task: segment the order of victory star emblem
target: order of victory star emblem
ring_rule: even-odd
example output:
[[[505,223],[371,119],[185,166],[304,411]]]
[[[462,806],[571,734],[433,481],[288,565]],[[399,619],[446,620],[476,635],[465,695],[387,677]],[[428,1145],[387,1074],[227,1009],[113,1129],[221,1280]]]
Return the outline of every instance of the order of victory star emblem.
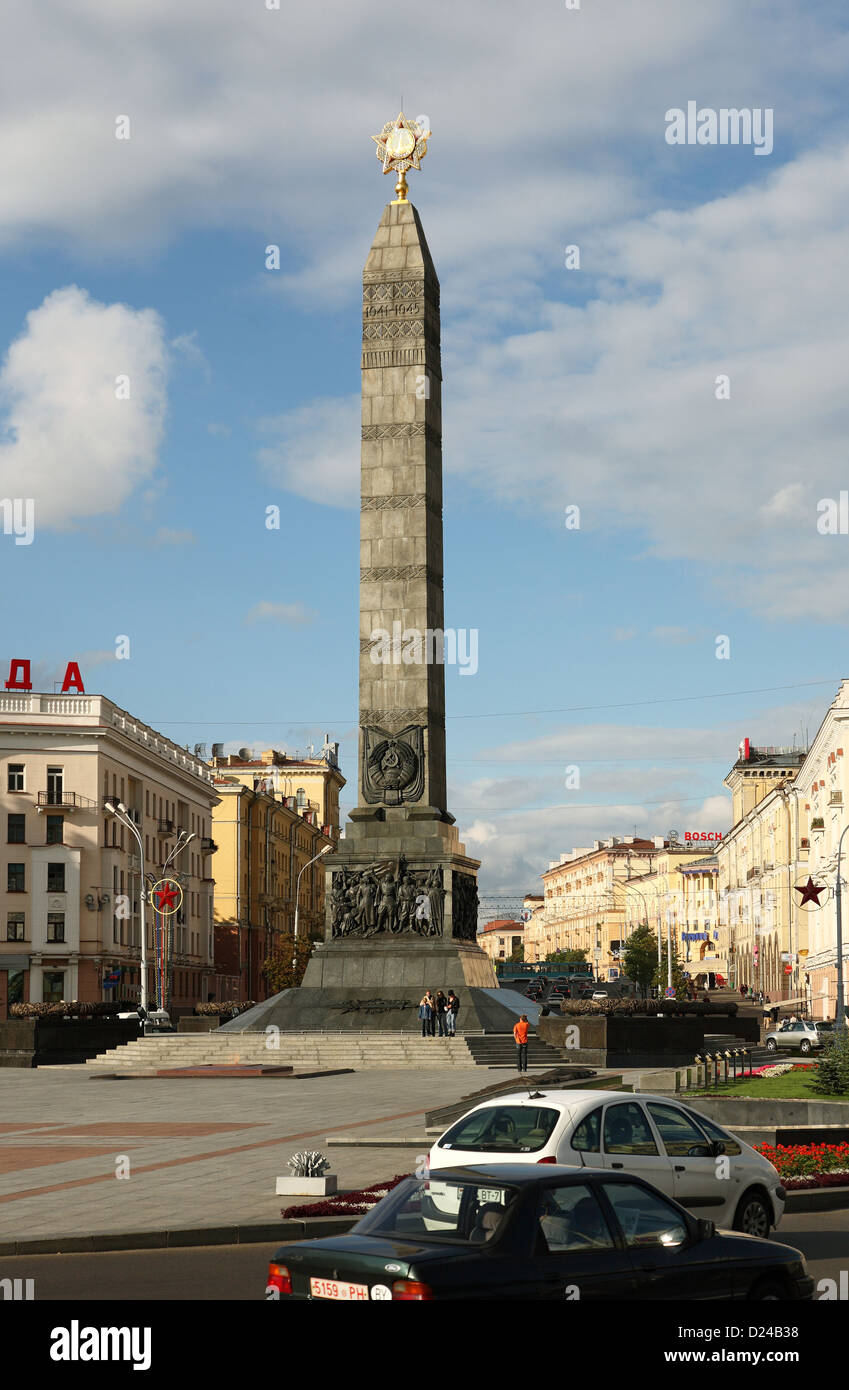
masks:
[[[399,201],[406,201],[407,186],[405,176],[407,170],[413,168],[420,170],[422,160],[427,152],[427,142],[431,134],[426,119],[421,117],[412,122],[401,112],[395,120],[387,123],[379,134],[371,137],[377,146],[377,158],[381,161],[384,174],[395,172],[400,176],[396,189]]]

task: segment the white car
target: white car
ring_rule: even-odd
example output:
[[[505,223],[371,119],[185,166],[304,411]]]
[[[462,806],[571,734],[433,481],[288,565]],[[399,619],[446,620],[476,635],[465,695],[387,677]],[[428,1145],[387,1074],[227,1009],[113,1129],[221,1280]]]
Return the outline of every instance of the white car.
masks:
[[[549,1090],[532,1094],[524,1092],[490,1098],[456,1121],[432,1146],[429,1157],[431,1173],[442,1168],[502,1162],[564,1165],[619,1171],[641,1177],[697,1215],[713,1220],[717,1225],[765,1238],[783,1217],[786,1194],[775,1167],[749,1145],[679,1101],[668,1096],[610,1091]]]

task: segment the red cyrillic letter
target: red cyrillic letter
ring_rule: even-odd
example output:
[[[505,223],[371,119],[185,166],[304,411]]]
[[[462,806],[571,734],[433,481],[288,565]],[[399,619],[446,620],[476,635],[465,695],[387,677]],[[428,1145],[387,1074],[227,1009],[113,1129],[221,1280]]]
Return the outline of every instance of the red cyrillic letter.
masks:
[[[28,691],[32,690],[31,677],[31,660],[11,659],[9,676],[5,683],[5,689],[24,690]]]
[[[61,690],[61,694],[69,692],[72,686],[79,693],[85,693],[83,681],[77,662],[68,662]]]

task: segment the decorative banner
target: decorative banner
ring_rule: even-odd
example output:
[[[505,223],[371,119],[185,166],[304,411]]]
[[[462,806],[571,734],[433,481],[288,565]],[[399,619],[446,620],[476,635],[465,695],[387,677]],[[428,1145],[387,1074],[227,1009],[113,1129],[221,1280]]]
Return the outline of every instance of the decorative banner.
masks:
[[[824,894],[826,903],[832,891],[826,884],[815,884],[813,880],[809,874],[806,881],[795,884],[793,891],[799,894],[798,907],[803,908],[808,912],[822,907],[824,903],[821,899]]]
[[[183,891],[181,885],[172,878],[163,878],[153,885],[150,891],[150,897],[157,912],[164,916],[169,916],[179,911],[183,900]]]

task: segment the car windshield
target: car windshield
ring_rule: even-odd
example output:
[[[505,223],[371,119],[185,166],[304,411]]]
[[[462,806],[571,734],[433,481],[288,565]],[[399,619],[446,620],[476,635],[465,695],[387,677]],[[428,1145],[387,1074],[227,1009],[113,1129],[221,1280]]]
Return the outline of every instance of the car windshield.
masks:
[[[527,1105],[500,1105],[477,1110],[459,1120],[439,1141],[439,1148],[468,1152],[526,1153],[541,1150],[550,1137],[560,1117],[560,1112],[550,1107]]]
[[[510,1210],[518,1195],[518,1189],[501,1183],[451,1180],[446,1181],[434,1176],[424,1179],[407,1178],[355,1226],[356,1234],[377,1237],[401,1237],[407,1239],[434,1241],[474,1246],[492,1244],[503,1232]]]

